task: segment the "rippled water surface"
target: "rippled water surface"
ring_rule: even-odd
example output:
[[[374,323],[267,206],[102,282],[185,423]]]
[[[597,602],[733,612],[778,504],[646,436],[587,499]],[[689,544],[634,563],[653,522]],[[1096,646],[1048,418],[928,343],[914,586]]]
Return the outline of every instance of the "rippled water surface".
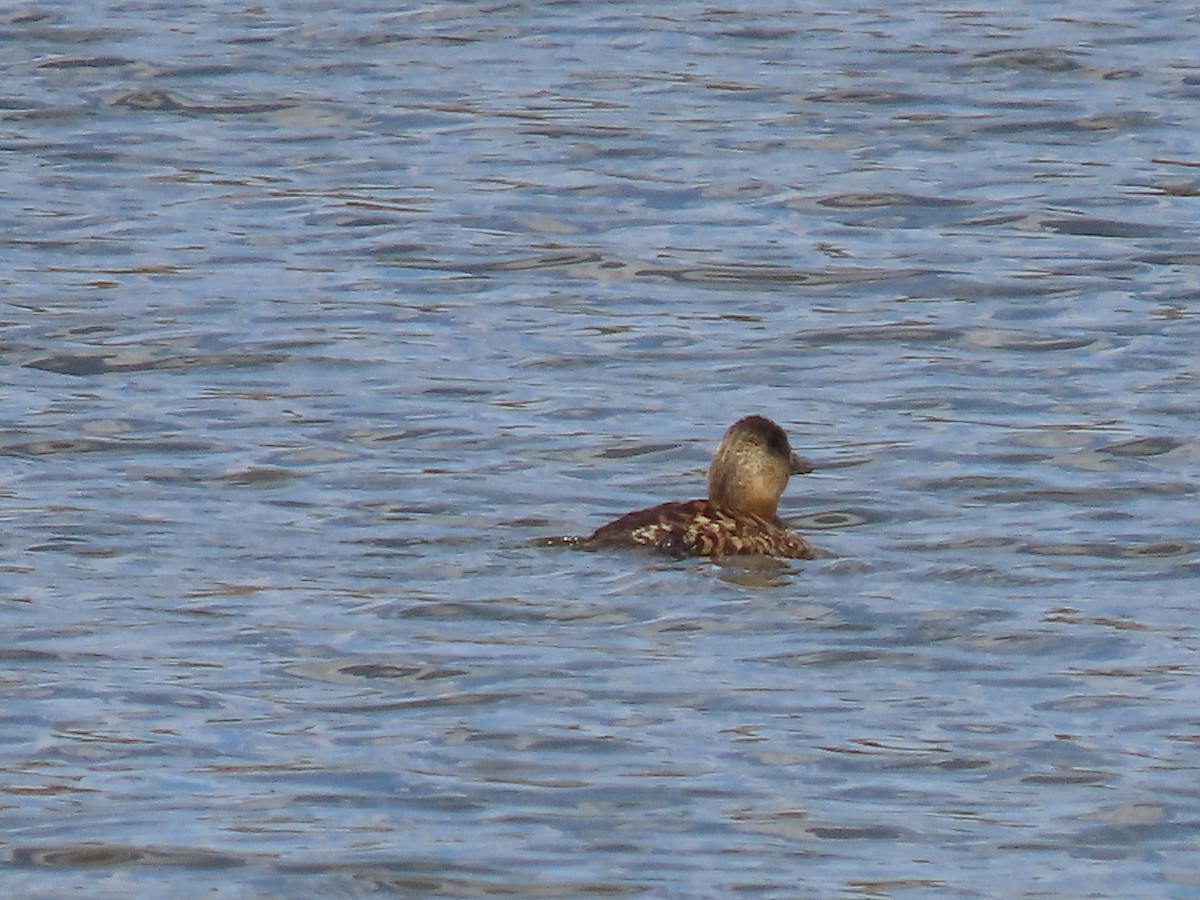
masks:
[[[147,3],[9,5],[0,14],[0,357],[5,365],[0,424],[0,882],[9,896],[814,896],[1193,896],[1200,882],[1199,645],[1200,70],[1195,6],[1174,2],[822,7],[793,3]],[[752,411],[777,418],[818,470],[791,484],[781,511],[824,551],[811,563],[676,561],[635,553],[580,553],[553,541],[652,502],[700,496],[709,452],[729,422]]]

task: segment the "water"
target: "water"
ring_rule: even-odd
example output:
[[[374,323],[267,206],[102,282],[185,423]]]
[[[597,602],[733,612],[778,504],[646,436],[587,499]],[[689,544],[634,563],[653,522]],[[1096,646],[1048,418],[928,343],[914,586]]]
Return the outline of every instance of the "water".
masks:
[[[1191,896],[1198,882],[1196,614],[1200,568],[1196,366],[1200,95],[1193,8],[1177,3],[1032,4],[992,11],[935,4],[822,11],[795,4],[357,4],[190,5],[145,3],[23,5],[3,12],[0,112],[3,398],[0,689],[0,880],[9,896],[676,896]],[[753,411],[777,418],[819,471],[793,481],[781,509],[826,555],[809,563],[675,561],[551,546],[633,508],[700,494],[709,452],[729,422]]]

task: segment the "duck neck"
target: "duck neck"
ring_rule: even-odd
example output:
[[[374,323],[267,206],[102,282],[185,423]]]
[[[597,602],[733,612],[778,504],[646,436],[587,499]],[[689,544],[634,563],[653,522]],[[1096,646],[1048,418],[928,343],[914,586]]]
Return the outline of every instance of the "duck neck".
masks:
[[[771,522],[776,521],[778,499],[762,493],[747,485],[725,478],[718,472],[712,472],[709,478],[709,501],[719,507],[729,511],[753,514]]]

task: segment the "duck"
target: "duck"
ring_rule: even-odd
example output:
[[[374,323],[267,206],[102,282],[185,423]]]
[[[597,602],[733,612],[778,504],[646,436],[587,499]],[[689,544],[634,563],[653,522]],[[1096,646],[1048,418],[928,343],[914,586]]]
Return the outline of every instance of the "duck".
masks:
[[[787,527],[778,516],[778,503],[791,475],[811,473],[812,464],[793,453],[786,432],[771,419],[755,414],[740,419],[726,430],[711,460],[707,478],[707,498],[680,502],[669,502],[628,513],[602,526],[581,543],[586,550],[645,546],[679,558],[752,554],[794,559],[812,559],[816,553],[807,539]]]

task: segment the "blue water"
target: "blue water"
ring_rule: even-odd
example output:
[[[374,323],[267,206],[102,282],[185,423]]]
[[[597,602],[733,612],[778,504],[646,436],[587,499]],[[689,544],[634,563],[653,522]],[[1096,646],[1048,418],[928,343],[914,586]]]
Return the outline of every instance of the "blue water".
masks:
[[[1193,7],[1175,2],[822,10],[795,3],[233,5],[145,3],[23,5],[0,13],[0,360],[0,822],[0,884],[11,897],[128,896],[1191,897],[1200,882],[1196,609],[1200,605],[1199,376],[1200,77]],[[636,507],[702,495],[707,457],[727,424],[750,412],[774,417],[818,471],[792,481],[780,511],[824,552],[810,563],[671,561],[639,553],[580,553],[555,544]]]

